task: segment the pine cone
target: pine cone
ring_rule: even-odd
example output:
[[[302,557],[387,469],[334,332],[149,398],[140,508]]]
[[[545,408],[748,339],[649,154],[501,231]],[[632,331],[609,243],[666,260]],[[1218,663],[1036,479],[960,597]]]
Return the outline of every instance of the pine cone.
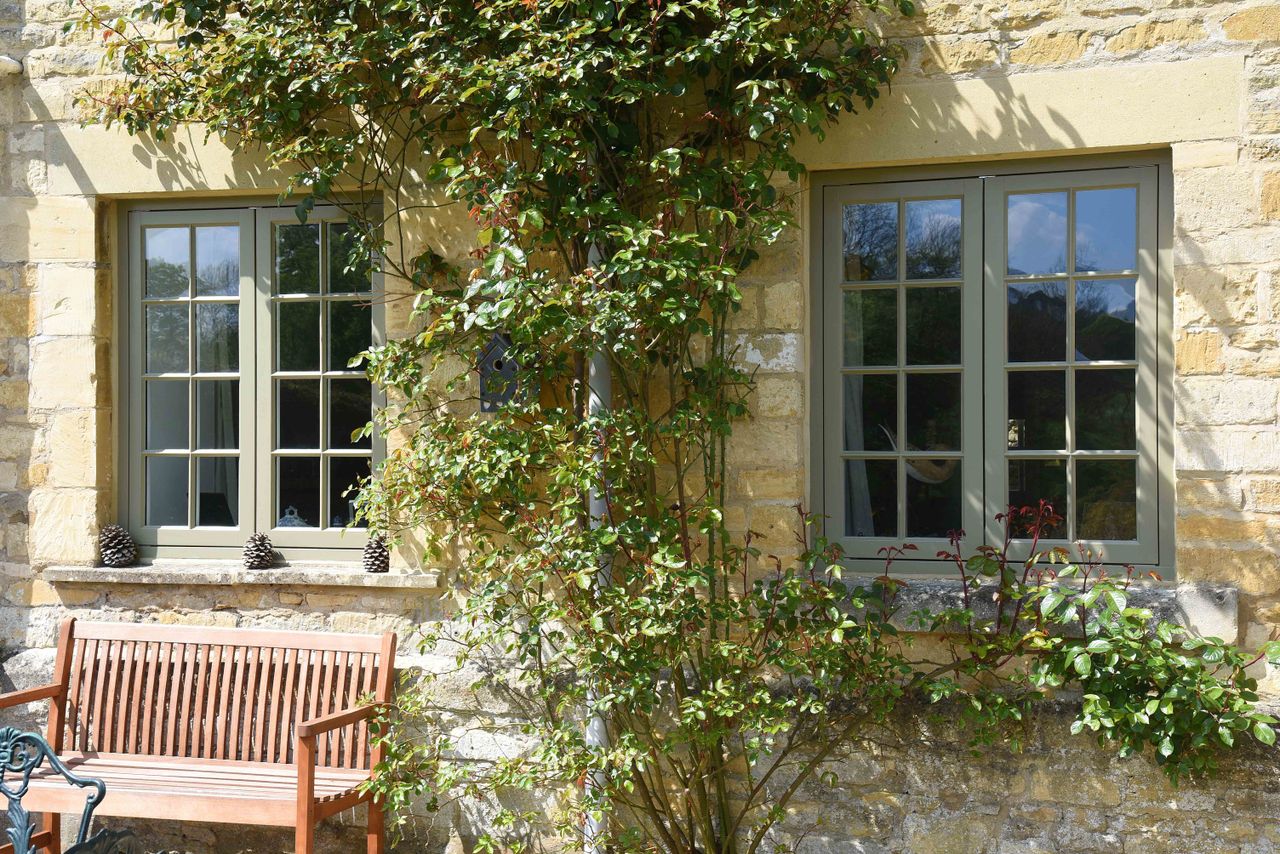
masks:
[[[103,565],[110,567],[127,567],[132,565],[136,562],[138,555],[137,545],[127,530],[119,525],[111,524],[102,528],[99,534],[99,550]]]
[[[363,549],[363,570],[370,573],[386,573],[389,569],[390,558],[388,545],[383,537],[379,535],[371,536]]]
[[[243,555],[243,561],[246,569],[265,569],[271,567],[275,561],[275,553],[274,548],[268,536],[263,533],[255,533],[250,536],[245,545]]]

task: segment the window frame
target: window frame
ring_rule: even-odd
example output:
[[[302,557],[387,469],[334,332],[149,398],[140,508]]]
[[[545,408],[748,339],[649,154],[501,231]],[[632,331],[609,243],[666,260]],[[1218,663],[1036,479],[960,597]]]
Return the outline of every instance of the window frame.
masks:
[[[918,185],[942,181],[980,183],[978,215],[982,220],[980,335],[962,335],[965,360],[969,358],[970,338],[984,338],[975,372],[964,361],[963,402],[967,425],[970,389],[976,378],[981,411],[996,403],[1004,411],[1005,333],[990,328],[996,317],[1004,328],[1004,270],[994,270],[993,240],[1003,245],[1004,205],[992,201],[1000,187],[1012,192],[1040,184],[1087,188],[1086,179],[1098,184],[1145,184],[1139,200],[1139,223],[1148,209],[1154,252],[1142,252],[1144,234],[1139,233],[1139,276],[1148,275],[1153,285],[1148,304],[1155,314],[1148,350],[1140,349],[1134,354],[1147,383],[1139,382],[1138,411],[1153,405],[1145,447],[1138,441],[1139,538],[1147,524],[1151,534],[1138,544],[1109,542],[1102,545],[1107,564],[1129,563],[1156,570],[1165,580],[1174,578],[1173,379],[1172,194],[1171,158],[1167,149],[1134,153],[1014,159],[999,162],[876,168],[815,173],[810,176],[809,225],[810,331],[809,426],[810,443],[808,491],[811,506],[820,517],[842,512],[841,477],[831,460],[833,412],[840,413],[839,369],[831,369],[830,353],[838,344],[826,327],[842,288],[830,269],[837,253],[824,248],[840,245],[840,195],[878,192],[888,198],[896,186],[899,198],[931,197],[937,192]],[[966,555],[981,541],[996,543],[1004,536],[990,517],[991,496],[1007,488],[1003,437],[988,428],[994,419],[982,414],[978,443],[971,444],[965,435],[965,468],[979,468],[982,485],[979,493],[968,492],[972,478],[966,473],[964,518],[967,532]],[[918,550],[895,562],[894,569],[921,575],[952,575],[955,570],[935,556],[937,539],[917,539]],[[861,548],[842,562],[858,571],[883,571],[884,561],[874,553],[881,546],[903,544],[886,538],[847,538],[831,535],[832,541]],[[977,538],[968,527],[976,499],[982,506],[983,525]],[[1138,180],[1107,180],[1119,170],[1147,167]],[[967,283],[971,259],[965,257],[963,274]],[[1025,544],[1015,543],[1014,552],[1025,555]],[[962,311],[967,323],[971,317],[966,303]],[[964,246],[969,251],[967,219]]]
[[[116,284],[118,341],[113,365],[119,417],[116,446],[117,507],[121,522],[136,536],[142,557],[166,559],[238,559],[248,536],[256,531],[266,532],[286,560],[351,560],[369,540],[362,529],[329,528],[289,529],[274,525],[276,471],[272,462],[276,413],[274,373],[275,361],[273,248],[270,243],[274,223],[299,223],[294,209],[261,199],[240,198],[224,201],[168,200],[120,205]],[[198,226],[216,224],[240,226],[241,262],[239,299],[240,447],[240,525],[235,528],[186,528],[146,525],[143,458],[145,453],[146,405],[143,375],[145,335],[143,310],[144,268],[142,237],[144,228],[158,226]],[[370,315],[372,344],[385,342],[386,318],[382,264],[376,258],[371,266]],[[348,219],[348,215],[336,205],[316,205],[307,218],[307,224]],[[373,466],[386,457],[385,439],[375,433],[369,454]],[[385,394],[374,385],[372,404],[375,410],[385,405]],[[196,483],[188,483],[189,502],[195,502]],[[183,456],[199,456],[199,452],[189,448]]]
[[[963,324],[982,323],[982,295],[979,289],[964,286],[975,264],[980,264],[982,255],[981,180],[971,178],[922,181],[879,182],[828,187],[823,196],[824,246],[842,244],[842,209],[849,203],[898,202],[900,219],[907,202],[959,197],[962,201],[962,229],[961,312]],[[907,406],[905,375],[931,372],[910,367],[905,361],[906,288],[926,286],[933,280],[910,280],[905,275],[905,225],[898,228],[897,256],[900,275],[893,281],[844,282],[835,252],[824,253],[821,298],[824,320],[843,315],[841,302],[845,293],[893,288],[896,295],[896,328],[897,366],[856,369],[843,365],[843,340],[830,335],[815,363],[825,367],[819,372],[823,386],[821,400],[832,400],[841,409],[844,376],[862,373],[883,374],[892,372],[899,378],[896,404],[900,445],[905,446],[905,435],[901,428]],[[960,359],[961,387],[961,447],[971,449],[982,442],[982,340],[974,336],[962,336]],[[852,454],[844,449],[840,429],[824,429],[822,460],[841,459],[853,455],[869,459],[894,459],[897,463],[897,504],[900,512],[906,507],[904,466],[901,452],[862,451]],[[966,498],[982,491],[983,468],[969,460],[972,451],[962,452],[962,524],[968,533],[982,531],[982,510]],[[843,507],[843,478],[838,475],[825,478],[822,492],[823,508]],[[906,538],[886,537],[857,537],[860,548],[874,555],[879,549],[901,545]],[[946,539],[919,537],[913,539],[923,553],[931,554],[948,545]],[[827,365],[842,365],[839,370],[826,370]],[[829,428],[836,420],[823,419]],[[823,471],[832,464],[824,462]]]

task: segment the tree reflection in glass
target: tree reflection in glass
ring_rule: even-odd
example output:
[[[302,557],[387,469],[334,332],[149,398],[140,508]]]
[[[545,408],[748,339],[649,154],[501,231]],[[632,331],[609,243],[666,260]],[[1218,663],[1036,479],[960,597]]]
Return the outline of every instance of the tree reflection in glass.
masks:
[[[906,202],[906,258],[908,279],[944,279],[960,277],[962,264],[962,224],[960,199],[938,199]]]
[[[898,206],[896,202],[871,203],[846,205],[843,212],[843,252],[845,281],[892,281],[898,278]]]

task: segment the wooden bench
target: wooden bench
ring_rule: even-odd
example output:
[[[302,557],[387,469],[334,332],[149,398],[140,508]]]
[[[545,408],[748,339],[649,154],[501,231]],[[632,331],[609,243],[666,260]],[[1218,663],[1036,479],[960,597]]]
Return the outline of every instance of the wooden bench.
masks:
[[[364,802],[368,803],[367,852],[381,854],[385,851],[383,811],[359,788],[383,756],[370,742],[368,719],[378,704],[390,701],[394,677],[395,634],[381,636],[66,621],[61,628],[52,684],[0,696],[0,709],[50,699],[47,742],[74,773],[105,781],[108,790],[98,815],[295,827],[296,854],[312,854],[316,824],[325,818]],[[41,843],[60,852],[60,812],[80,811],[84,799],[57,777],[35,777],[23,805],[45,815]],[[375,705],[359,705],[365,696],[373,696]]]

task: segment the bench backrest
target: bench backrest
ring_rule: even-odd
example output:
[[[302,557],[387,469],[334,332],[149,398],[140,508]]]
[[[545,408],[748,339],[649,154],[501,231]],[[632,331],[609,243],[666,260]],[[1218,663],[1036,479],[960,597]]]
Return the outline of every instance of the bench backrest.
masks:
[[[394,669],[395,636],[295,632],[67,621],[63,626],[54,678],[65,687],[64,705],[50,722],[50,736],[60,735],[63,750],[280,763],[294,762],[294,727],[301,722],[358,705],[359,699],[371,695],[380,703],[390,699]],[[368,769],[378,758],[371,749],[367,723],[361,722],[317,737],[317,764],[330,767]]]

